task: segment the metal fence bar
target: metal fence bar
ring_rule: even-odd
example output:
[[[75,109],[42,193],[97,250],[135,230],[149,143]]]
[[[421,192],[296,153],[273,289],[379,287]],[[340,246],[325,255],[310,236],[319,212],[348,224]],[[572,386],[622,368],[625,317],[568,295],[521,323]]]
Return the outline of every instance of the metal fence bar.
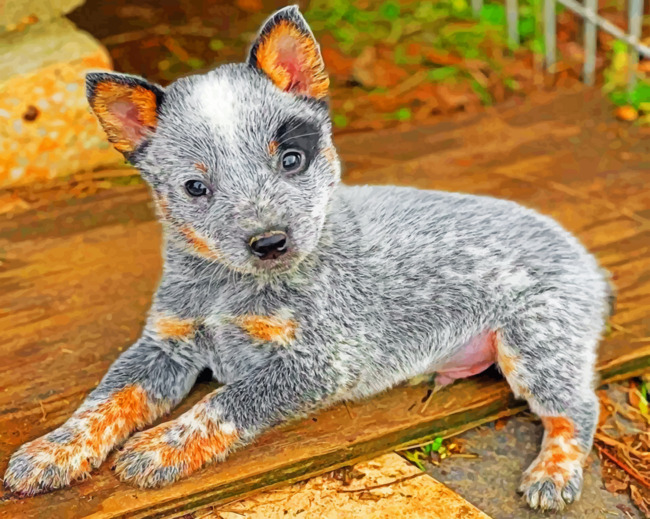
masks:
[[[584,19],[584,35],[585,57],[583,72],[583,80],[587,85],[592,86],[595,82],[596,59],[597,45],[597,24],[594,20],[597,15],[598,4],[598,0],[585,0],[585,9],[591,16]]]
[[[544,0],[544,11],[543,15],[544,21],[545,60],[547,68],[552,71],[556,61],[556,15],[555,17],[556,0]]]
[[[483,0],[471,0],[472,11],[474,16],[478,18],[483,5]]]
[[[635,87],[637,79],[637,69],[639,58],[639,52],[635,46],[638,45],[641,34],[643,13],[643,0],[628,0],[628,25],[629,35],[632,41],[636,45],[629,45],[628,66],[628,89],[631,90]]]
[[[636,50],[640,54],[645,57],[650,58],[650,47],[639,43],[638,38],[634,38],[615,25],[604,18],[589,12],[580,4],[574,0],[556,0],[560,3],[577,14],[594,23],[603,30],[620,40],[626,43]],[[552,0],[544,0],[548,2]]]
[[[505,0],[506,6],[507,20],[508,43],[511,48],[515,48],[519,46],[520,42],[518,26],[519,17],[518,14],[518,0]]]

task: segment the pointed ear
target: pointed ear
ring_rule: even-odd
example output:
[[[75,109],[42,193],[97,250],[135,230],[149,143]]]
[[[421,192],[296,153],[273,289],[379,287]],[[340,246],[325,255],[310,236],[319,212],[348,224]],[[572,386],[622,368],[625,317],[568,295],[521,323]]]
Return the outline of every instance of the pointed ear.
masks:
[[[149,83],[141,78],[124,74],[100,72],[86,74],[86,93],[89,104],[102,125],[110,141],[118,151],[122,152],[127,158],[148,140],[156,129],[158,118],[158,112],[164,97],[164,90],[159,86]]]
[[[257,38],[254,42],[250,51],[248,61],[249,65],[264,72],[278,88],[285,91],[318,99],[323,99],[328,95],[329,79],[324,68],[324,64],[319,47],[310,29],[297,6],[289,6],[278,11],[264,23]]]

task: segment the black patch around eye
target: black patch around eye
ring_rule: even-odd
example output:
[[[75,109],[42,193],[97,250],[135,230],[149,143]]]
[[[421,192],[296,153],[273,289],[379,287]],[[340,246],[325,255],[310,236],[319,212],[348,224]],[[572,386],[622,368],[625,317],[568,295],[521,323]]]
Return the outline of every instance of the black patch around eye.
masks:
[[[284,123],[277,131],[275,139],[278,143],[279,150],[283,151],[293,149],[301,150],[304,154],[305,161],[301,169],[306,169],[316,155],[320,138],[320,132],[319,128],[315,123],[297,118],[293,118]]]

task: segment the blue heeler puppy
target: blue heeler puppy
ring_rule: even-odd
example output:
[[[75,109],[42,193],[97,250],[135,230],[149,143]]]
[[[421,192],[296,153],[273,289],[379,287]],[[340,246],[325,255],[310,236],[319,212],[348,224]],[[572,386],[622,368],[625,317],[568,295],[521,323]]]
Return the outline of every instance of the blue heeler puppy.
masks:
[[[421,374],[436,373],[440,384],[478,373],[496,362],[514,391],[541,417],[546,430],[539,455],[524,474],[521,489],[532,508],[558,509],[580,497],[583,461],[591,447],[599,408],[594,391],[594,361],[608,310],[609,283],[593,257],[555,221],[511,202],[485,197],[393,187],[347,187],[339,184],[340,166],[333,144],[327,104],[328,80],[317,43],[296,6],[276,12],[263,26],[245,64],[224,65],[206,74],[179,79],[165,89],[134,76],[94,72],[87,77],[88,100],[114,146],[136,164],[151,187],[165,235],[164,272],[141,338],[120,356],[77,412],[60,428],[21,447],[12,457],[3,481],[10,490],[28,495],[59,488],[88,475],[117,445],[176,406],[188,392],[200,372],[208,367],[222,386],[178,418],[133,435],[116,457],[116,473],[123,480],[145,488],[166,485],[228,455],[269,427],[338,401],[368,397]]]

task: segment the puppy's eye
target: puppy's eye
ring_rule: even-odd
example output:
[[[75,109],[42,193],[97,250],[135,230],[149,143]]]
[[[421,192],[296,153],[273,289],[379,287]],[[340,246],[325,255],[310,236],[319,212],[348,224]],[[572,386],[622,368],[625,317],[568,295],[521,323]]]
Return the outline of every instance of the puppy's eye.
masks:
[[[206,185],[202,181],[198,180],[190,180],[185,183],[185,189],[187,193],[191,196],[196,197],[204,196],[208,194],[208,189]]]
[[[304,155],[301,151],[297,150],[289,150],[284,152],[281,158],[281,167],[283,171],[288,172],[295,172],[301,169],[303,165],[304,161]]]

